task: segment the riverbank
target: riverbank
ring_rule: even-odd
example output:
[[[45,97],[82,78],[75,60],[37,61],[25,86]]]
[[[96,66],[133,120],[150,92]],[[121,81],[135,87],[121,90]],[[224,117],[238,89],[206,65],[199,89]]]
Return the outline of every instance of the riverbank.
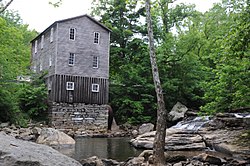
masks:
[[[245,119],[237,117],[233,114],[219,114],[216,116],[209,119],[207,123],[204,123],[203,127],[195,132],[186,131],[184,130],[174,129],[174,132],[167,131],[167,148],[166,159],[169,166],[188,165],[231,165],[229,166],[238,165],[250,165],[250,138],[249,119]],[[64,129],[62,131],[72,136],[75,140],[80,138],[114,138],[134,135],[135,136],[143,131],[143,129],[125,125],[119,128],[125,128],[126,130],[118,129],[114,131],[98,130],[99,129],[94,130]],[[120,162],[110,159],[113,157],[107,156],[102,157],[107,159],[103,159],[100,157],[89,157],[88,159],[80,156],[81,151],[77,159],[83,166],[86,163],[94,165],[102,164],[105,165],[121,165],[125,166],[136,165],[150,165],[151,160],[150,158],[152,151],[147,151],[137,156]],[[12,136],[12,137],[31,142],[35,142],[38,137],[41,133],[41,130],[49,128],[48,126],[43,124],[30,124],[27,128],[23,128],[6,123],[2,123],[0,126],[0,131]],[[135,139],[139,148],[152,148],[152,142],[154,138],[154,132],[150,131],[138,136]],[[186,119],[188,120],[180,122],[188,128],[191,128],[186,124],[190,123],[190,119]],[[83,152],[89,153],[90,151],[83,147],[82,146]],[[114,154],[118,151],[123,151],[123,148],[114,150]],[[152,124],[142,126],[147,126],[152,131]],[[219,153],[210,149],[219,151],[223,155],[218,155]],[[85,144],[91,146],[87,141]],[[6,156],[4,152],[1,157]],[[112,144],[112,139],[108,142]],[[201,145],[198,149],[196,145]],[[79,147],[77,144],[73,147]],[[121,146],[130,146],[129,144]],[[188,137],[188,135],[192,135],[192,137]]]

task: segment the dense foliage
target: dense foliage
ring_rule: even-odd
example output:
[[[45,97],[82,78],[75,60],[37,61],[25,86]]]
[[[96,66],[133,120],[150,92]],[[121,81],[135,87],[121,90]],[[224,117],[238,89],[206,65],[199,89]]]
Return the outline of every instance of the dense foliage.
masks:
[[[32,83],[21,82],[17,80],[17,76],[25,76],[30,75],[29,69],[30,57],[30,41],[38,34],[34,31],[28,30],[28,25],[24,25],[19,15],[15,12],[10,11],[6,11],[0,15],[0,122],[10,121],[10,122],[22,125],[26,125],[28,120],[46,109],[46,103],[44,103],[43,99],[46,99],[46,94],[47,91],[41,83],[34,82]]]
[[[192,109],[201,110],[205,113],[212,113],[230,110],[249,106],[250,92],[249,71],[250,67],[249,52],[249,2],[245,0],[224,1],[220,4],[215,4],[214,7],[205,13],[201,13],[195,10],[193,5],[187,5],[183,4],[173,5],[173,1],[167,0],[155,0],[153,4],[152,12],[154,23],[154,35],[156,40],[158,64],[165,97],[166,106],[169,111],[178,100]],[[149,59],[149,53],[147,44],[144,1],[122,0],[100,0],[98,1],[93,1],[92,14],[100,16],[101,21],[112,30],[111,38],[110,93],[110,100],[116,114],[118,122],[123,122],[140,123],[154,120],[156,113],[156,101]]]

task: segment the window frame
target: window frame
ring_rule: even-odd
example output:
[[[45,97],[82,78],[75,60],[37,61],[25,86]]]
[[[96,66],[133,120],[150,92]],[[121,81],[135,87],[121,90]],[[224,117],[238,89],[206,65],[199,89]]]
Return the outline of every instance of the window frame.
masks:
[[[69,53],[68,64],[70,66],[74,66],[75,64],[75,53]],[[72,64],[71,65],[71,63],[72,63]]]
[[[76,37],[76,28],[69,28],[69,40],[75,41]],[[73,34],[72,35],[72,33],[73,33]],[[74,38],[71,38],[72,37]]]
[[[43,70],[43,66],[42,62],[40,62],[39,69],[41,72]]]
[[[91,91],[97,93],[99,92],[100,88],[99,84],[95,83],[93,83],[92,86]]]
[[[33,72],[36,73],[37,71],[37,67],[35,63],[33,67]]]
[[[52,65],[52,55],[49,55],[49,67],[53,66]]]
[[[44,35],[42,35],[41,38],[41,49],[45,48],[44,47]]]
[[[99,44],[100,42],[100,32],[94,32],[94,42],[93,40],[94,44]]]
[[[36,54],[37,52],[38,42],[39,41],[35,40],[34,51]]]
[[[99,57],[97,56],[93,56],[92,66],[94,69],[99,68]]]
[[[66,83],[66,90],[70,91],[68,90],[74,90],[74,82],[68,81]]]
[[[54,35],[54,29],[53,26],[50,30],[50,43],[54,42],[53,41]]]

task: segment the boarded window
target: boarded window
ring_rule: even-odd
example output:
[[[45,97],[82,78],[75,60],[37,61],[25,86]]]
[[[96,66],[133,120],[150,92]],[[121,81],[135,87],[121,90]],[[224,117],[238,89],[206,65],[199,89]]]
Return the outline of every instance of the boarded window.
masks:
[[[71,66],[73,66],[75,62],[75,54],[74,53],[70,53],[68,61],[68,64]]]
[[[97,56],[93,56],[93,68],[98,68],[98,57]]]
[[[75,28],[70,28],[69,33],[69,39],[71,40],[75,40],[76,30]]]
[[[99,92],[99,84],[92,84],[92,92]]]
[[[66,90],[74,90],[74,82],[67,82],[66,85]]]
[[[94,32],[94,42],[95,44],[99,44],[100,34],[99,32]]]

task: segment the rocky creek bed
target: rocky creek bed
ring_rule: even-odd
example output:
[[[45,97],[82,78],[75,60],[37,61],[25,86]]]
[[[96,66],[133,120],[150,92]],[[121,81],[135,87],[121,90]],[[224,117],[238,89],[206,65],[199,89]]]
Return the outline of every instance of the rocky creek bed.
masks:
[[[32,165],[36,166],[45,165],[88,165],[95,166],[118,165],[125,166],[134,165],[136,166],[151,165],[150,155],[152,154],[151,148],[154,135],[152,124],[145,125],[136,130],[133,127],[124,125],[121,130],[110,132],[94,130],[90,131],[86,131],[79,129],[66,129],[62,130],[64,134],[58,134],[56,130],[40,124],[36,125],[31,125],[27,128],[21,128],[3,122],[0,126],[0,166],[25,165]],[[176,166],[186,165],[190,166],[195,165],[243,165],[250,166],[250,128],[249,118],[241,118],[237,117],[233,114],[219,114],[205,123],[201,120],[202,127],[194,131],[189,129],[193,127],[189,125],[191,120],[186,118],[179,127],[167,129],[166,146],[166,155],[167,165]],[[62,144],[66,144],[74,146],[74,139],[67,137],[69,135],[76,137],[101,137],[134,136],[130,143],[137,148],[150,149],[145,151],[137,157],[130,158],[126,161],[120,162],[110,159],[101,159],[96,156],[91,157],[87,159],[80,159],[77,161],[64,155],[53,149]],[[52,137],[57,138],[61,137],[55,141],[52,141]],[[33,143],[36,142],[49,145],[49,146]],[[64,139],[65,133],[68,134]]]

